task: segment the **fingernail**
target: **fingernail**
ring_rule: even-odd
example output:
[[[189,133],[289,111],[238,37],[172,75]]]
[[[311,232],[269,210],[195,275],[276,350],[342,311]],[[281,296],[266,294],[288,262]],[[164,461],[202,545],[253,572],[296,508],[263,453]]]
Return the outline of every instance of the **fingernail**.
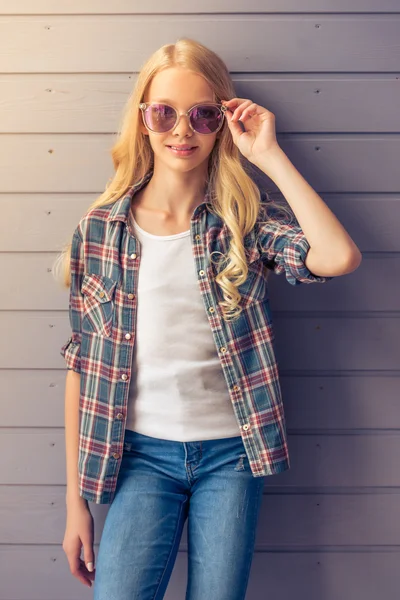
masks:
[[[94,567],[93,568],[93,564],[94,563],[90,562],[88,564],[87,562],[87,567],[88,571],[92,572]]]

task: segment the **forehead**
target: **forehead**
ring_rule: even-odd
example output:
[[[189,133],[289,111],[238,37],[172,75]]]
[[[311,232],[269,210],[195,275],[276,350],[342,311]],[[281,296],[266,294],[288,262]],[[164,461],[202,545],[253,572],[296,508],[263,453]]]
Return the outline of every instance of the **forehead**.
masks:
[[[151,101],[164,102],[178,107],[187,108],[195,104],[203,102],[215,102],[215,97],[212,88],[202,76],[190,70],[181,68],[168,68],[157,73],[154,77],[148,89],[146,101]]]

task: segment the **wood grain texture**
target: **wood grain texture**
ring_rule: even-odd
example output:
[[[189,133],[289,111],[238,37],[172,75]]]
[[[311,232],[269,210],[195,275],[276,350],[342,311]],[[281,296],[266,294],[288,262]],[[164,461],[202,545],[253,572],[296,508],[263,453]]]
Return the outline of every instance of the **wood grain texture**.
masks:
[[[216,51],[226,63],[231,72],[298,72],[369,72],[376,71],[397,72],[399,68],[400,48],[397,42],[400,34],[400,15],[377,15],[372,18],[368,15],[306,15],[298,14],[258,15],[233,13],[228,16],[223,14],[168,15],[52,15],[16,17],[0,16],[0,72],[7,73],[138,72],[146,59],[156,48],[184,36],[196,39]],[[235,40],[231,45],[225,40]]]
[[[301,12],[336,13],[357,12],[399,12],[399,7],[397,0],[269,0],[267,4],[262,0],[248,0],[244,6],[242,0],[231,0],[229,4],[222,0],[203,0],[201,7],[203,13],[224,13],[231,14],[244,12],[248,13]],[[12,5],[5,0],[0,0],[0,14],[115,14],[166,13],[166,6],[164,0],[153,0],[148,4],[133,3],[129,0],[114,0],[112,4],[104,0],[60,0],[55,4],[50,0],[36,0],[33,5],[30,0],[14,0]],[[199,12],[199,5],[187,3],[183,0],[168,0],[168,14]]]
[[[269,598],[311,600],[395,600],[400,586],[400,502],[399,320],[400,220],[400,45],[400,0],[294,0],[204,1],[202,6],[176,0],[136,4],[126,0],[59,0],[16,0],[12,3],[0,0],[0,211],[0,270],[3,282],[0,305],[0,600],[77,600],[93,595],[72,577],[61,545],[65,526],[64,362],[58,351],[69,336],[68,293],[53,281],[52,263],[92,201],[102,192],[113,172],[110,151],[120,124],[120,115],[144,60],[156,48],[181,36],[194,37],[220,54],[231,72],[237,96],[251,98],[275,113],[279,143],[292,161],[340,219],[363,251],[364,261],[356,272],[323,285],[289,286],[283,277],[270,276],[270,293],[292,464],[290,471],[266,480],[247,599]],[[186,525],[165,600],[184,600],[187,577]],[[98,546],[108,506],[90,504],[95,518],[95,553]],[[274,196],[280,194],[270,180],[255,170],[255,179]]]
[[[232,73],[236,96],[250,98],[275,113],[277,133],[373,132],[378,133],[400,131],[400,86],[398,73],[352,73],[330,74],[250,73]],[[125,73],[92,74],[79,72],[72,74],[0,74],[0,95],[2,99],[2,109],[0,113],[0,133],[112,133],[118,130],[121,113],[137,78],[137,74]]]

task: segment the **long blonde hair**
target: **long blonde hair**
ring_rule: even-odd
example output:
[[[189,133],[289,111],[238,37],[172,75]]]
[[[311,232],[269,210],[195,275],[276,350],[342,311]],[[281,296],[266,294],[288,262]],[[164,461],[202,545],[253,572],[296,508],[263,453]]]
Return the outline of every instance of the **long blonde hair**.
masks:
[[[147,136],[141,132],[139,103],[143,102],[145,94],[153,78],[159,71],[172,67],[182,67],[202,75],[213,90],[216,102],[237,97],[227,66],[218,55],[197,41],[187,38],[180,38],[176,43],[163,45],[150,56],[141,69],[133,89],[123,110],[117,140],[110,150],[115,171],[104,192],[92,203],[86,211],[118,201],[136,183],[140,181],[154,165],[154,155]],[[224,319],[229,320],[237,318],[242,310],[239,304],[241,297],[237,287],[247,279],[248,271],[243,239],[254,227],[260,210],[260,191],[242,164],[239,151],[225,122],[209,157],[208,174],[212,209],[226,225],[230,234],[229,250],[219,263],[224,265],[214,279],[221,289],[224,300],[219,305]],[[69,287],[71,278],[70,263],[71,242],[65,246],[53,265],[54,278],[61,280],[65,287]]]

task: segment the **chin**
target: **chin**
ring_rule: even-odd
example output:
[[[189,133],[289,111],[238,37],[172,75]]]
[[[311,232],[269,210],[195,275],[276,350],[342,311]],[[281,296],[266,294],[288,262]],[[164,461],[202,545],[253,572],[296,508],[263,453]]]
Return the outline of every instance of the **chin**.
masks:
[[[209,162],[208,161],[210,155],[208,154],[204,156],[197,156],[195,160],[194,157],[188,157],[182,158],[171,156],[170,155],[169,160],[165,160],[165,153],[162,158],[156,155],[155,156],[155,160],[163,163],[174,169],[179,171],[186,170],[191,170],[194,168],[199,166],[205,162]]]

